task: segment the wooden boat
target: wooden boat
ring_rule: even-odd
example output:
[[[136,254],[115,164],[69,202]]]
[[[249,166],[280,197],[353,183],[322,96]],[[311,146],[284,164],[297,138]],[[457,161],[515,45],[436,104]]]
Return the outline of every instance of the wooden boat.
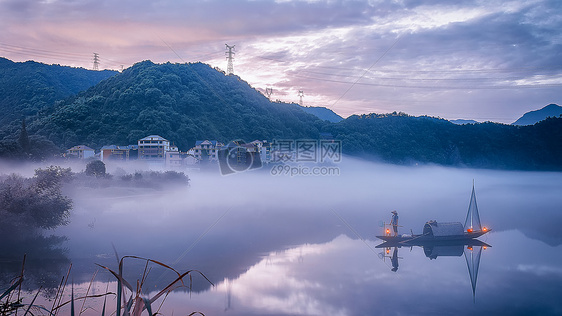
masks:
[[[422,234],[402,235],[392,236],[389,228],[385,229],[385,235],[375,237],[393,244],[399,244],[420,245],[427,242],[436,243],[434,242],[468,241],[480,237],[492,230],[481,226],[475,194],[474,185],[473,183],[472,194],[464,226],[459,222],[445,222],[439,223],[433,220],[425,223]]]

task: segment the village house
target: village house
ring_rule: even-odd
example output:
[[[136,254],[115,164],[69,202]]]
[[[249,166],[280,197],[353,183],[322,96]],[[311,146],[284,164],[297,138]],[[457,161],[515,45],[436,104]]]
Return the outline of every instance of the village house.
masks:
[[[170,142],[166,139],[158,135],[151,135],[138,140],[138,159],[146,161],[156,161],[165,162],[165,152],[177,152],[178,148],[174,145],[170,145]]]
[[[218,153],[220,149],[225,145],[215,140],[210,141],[208,140],[202,140],[204,141],[198,140],[200,141],[196,141],[195,146],[188,151],[188,155],[191,155],[200,162],[203,161],[218,162]]]
[[[177,146],[170,144],[170,141],[158,135],[151,135],[138,140],[137,145],[120,146],[116,145],[107,145],[102,147],[97,155],[93,149],[84,145],[75,146],[67,150],[66,156],[71,158],[88,159],[86,158],[99,159],[102,161],[128,161],[137,159],[152,164],[164,165],[168,169],[190,168],[195,167],[202,163],[207,163],[211,162],[216,163],[220,162],[219,156],[221,151],[232,151],[233,147],[239,147],[240,152],[236,151],[237,161],[235,164],[241,166],[249,163],[253,165],[250,161],[259,162],[259,164],[270,161],[273,154],[271,143],[265,140],[262,141],[256,140],[250,143],[238,142],[231,142],[228,147],[216,140],[197,140],[194,147],[185,152],[180,152]]]
[[[67,150],[67,154],[66,157],[71,158],[85,159],[90,158],[94,158],[95,154],[95,153],[94,149],[84,145],[79,145],[71,148]]]
[[[223,174],[227,174],[241,171],[249,169],[254,169],[262,167],[262,163],[260,155],[260,149],[256,143],[245,143],[241,141],[231,141],[219,151],[219,163],[220,169]]]
[[[185,152],[175,151],[169,151],[171,152],[166,152],[165,157],[165,164],[167,169],[171,169],[188,168],[194,166],[198,161],[194,156]]]
[[[264,163],[271,162],[272,160],[272,143],[266,140],[261,141],[259,140],[254,140],[249,144],[253,144],[257,149],[258,154],[259,152],[260,160]]]
[[[133,160],[137,159],[138,155],[138,146],[136,145],[121,146],[111,145],[101,147],[100,156],[100,160],[103,161],[111,160],[126,161]]]

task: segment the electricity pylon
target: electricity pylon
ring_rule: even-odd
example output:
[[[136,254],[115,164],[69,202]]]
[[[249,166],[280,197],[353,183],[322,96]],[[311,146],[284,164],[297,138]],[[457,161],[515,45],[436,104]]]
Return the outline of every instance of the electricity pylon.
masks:
[[[93,65],[93,70],[99,70],[99,54],[97,53],[92,53],[94,54]]]
[[[233,74],[233,62],[235,51],[234,53],[235,47],[235,45],[230,46],[227,44],[224,45],[227,47],[225,48],[229,50],[226,52],[225,53],[227,57],[225,58],[228,60],[227,67],[227,75],[229,75]]]

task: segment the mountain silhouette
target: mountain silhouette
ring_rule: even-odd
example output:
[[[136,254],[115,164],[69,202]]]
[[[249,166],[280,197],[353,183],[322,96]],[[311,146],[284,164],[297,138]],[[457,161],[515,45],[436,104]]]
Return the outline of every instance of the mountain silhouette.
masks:
[[[532,125],[545,119],[548,117],[559,117],[562,113],[562,107],[555,104],[550,104],[538,110],[532,111],[526,113],[516,121],[511,124],[513,125]]]

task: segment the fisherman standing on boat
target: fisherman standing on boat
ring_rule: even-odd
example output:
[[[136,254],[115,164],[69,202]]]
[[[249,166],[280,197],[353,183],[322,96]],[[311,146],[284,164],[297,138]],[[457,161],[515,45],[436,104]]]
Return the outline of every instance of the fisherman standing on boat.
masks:
[[[391,213],[393,214],[391,220],[391,224],[393,228],[394,236],[397,236],[398,234],[398,216],[396,211],[394,209]]]

